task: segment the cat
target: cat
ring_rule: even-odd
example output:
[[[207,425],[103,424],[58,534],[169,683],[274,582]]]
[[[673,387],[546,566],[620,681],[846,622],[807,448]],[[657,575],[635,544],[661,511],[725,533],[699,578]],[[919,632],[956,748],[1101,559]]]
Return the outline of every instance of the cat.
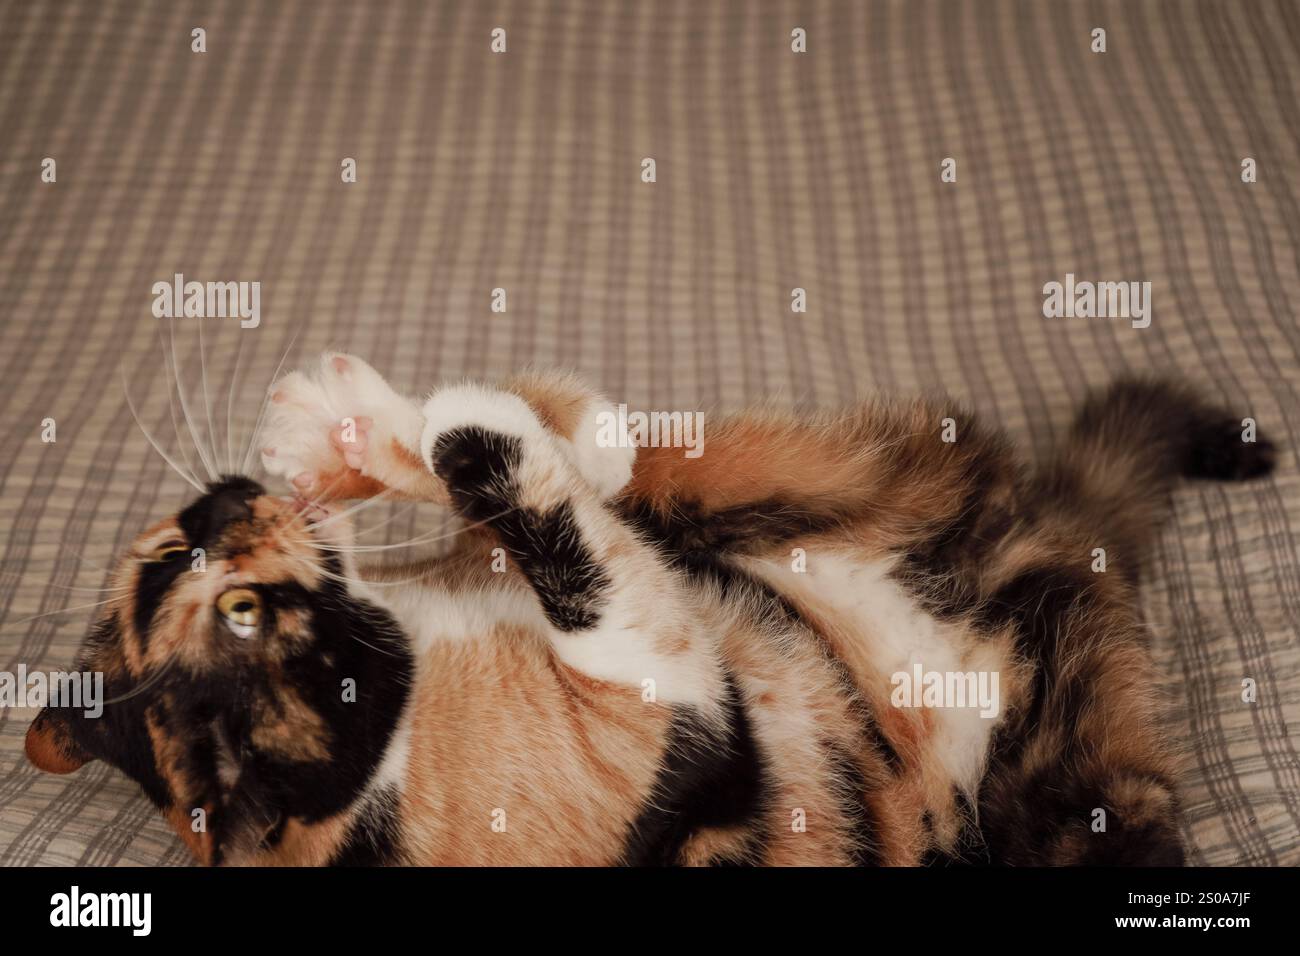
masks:
[[[1030,475],[1004,437],[945,399],[880,402],[804,419],[762,410],[712,422],[704,455],[594,440],[610,404],[570,375],[530,373],[496,386],[443,386],[421,404],[397,393],[359,357],[330,353],[273,385],[262,465],[297,491],[274,497],[248,475],[224,476],[178,514],[143,532],[112,573],[116,597],[87,635],[77,666],[104,673],[109,700],[99,720],[48,707],[30,725],[25,750],[35,766],[59,774],[101,758],[137,781],[202,864],[643,865],[1180,864],[1176,753],[1167,736],[1135,597],[1139,569],[1179,477],[1244,481],[1270,472],[1276,453],[1268,440],[1243,441],[1238,416],[1210,407],[1181,386],[1124,380],[1088,398],[1054,461]],[[449,557],[397,566],[360,564],[343,501],[383,495],[453,507],[466,522]],[[896,705],[897,677],[925,673],[996,675],[997,707]]]

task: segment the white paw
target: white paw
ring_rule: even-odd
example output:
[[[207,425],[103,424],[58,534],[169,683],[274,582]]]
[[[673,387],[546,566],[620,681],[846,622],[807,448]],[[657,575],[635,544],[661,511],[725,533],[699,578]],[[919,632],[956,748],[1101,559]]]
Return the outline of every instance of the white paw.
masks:
[[[530,406],[516,395],[486,386],[471,383],[440,388],[430,396],[423,407],[424,424],[420,444],[421,458],[430,470],[434,469],[433,450],[440,436],[458,428],[473,427],[521,439],[527,445],[549,445],[549,436]]]
[[[420,429],[419,415],[410,402],[394,391],[378,372],[361,359],[339,353],[323,353],[315,366],[289,374],[274,386],[260,440],[263,467],[271,474],[285,477],[303,496],[327,492],[326,483],[349,471],[369,476],[368,451],[384,436],[404,437],[413,446]]]
[[[424,406],[425,424],[420,446],[422,460],[432,469],[432,449],[440,436],[456,428],[470,426],[523,439],[526,447],[541,455],[553,454],[568,462],[602,500],[610,499],[630,481],[637,450],[630,442],[609,441],[611,430],[605,416],[617,417],[613,406],[601,399],[590,402],[570,439],[548,431],[525,400],[512,393],[481,385],[465,384],[441,389],[433,393]]]
[[[628,441],[626,433],[617,435],[617,411],[611,403],[598,400],[590,403],[576,429],[571,441],[573,462],[578,471],[593,487],[603,501],[619,493],[630,480],[637,453],[635,445]]]

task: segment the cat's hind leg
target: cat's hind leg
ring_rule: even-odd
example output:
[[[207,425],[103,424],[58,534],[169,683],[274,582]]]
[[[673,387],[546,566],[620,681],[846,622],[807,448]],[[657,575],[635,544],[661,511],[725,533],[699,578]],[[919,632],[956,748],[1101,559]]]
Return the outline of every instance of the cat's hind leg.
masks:
[[[994,861],[1016,864],[1050,863],[1178,865],[1185,859],[1178,831],[1177,775],[1180,764],[1163,728],[1166,722],[1134,590],[1142,558],[1169,510],[1168,496],[1179,478],[1237,481],[1263,476],[1271,470],[1277,452],[1268,440],[1245,429],[1241,414],[1209,405],[1184,388],[1152,381],[1122,381],[1092,396],[1083,407],[1058,458],[1027,493],[1036,517],[1010,532],[986,558],[981,579],[987,594],[981,614],[991,625],[1013,625],[1018,649],[1036,671],[1029,697],[1001,730],[980,795],[980,824]]]

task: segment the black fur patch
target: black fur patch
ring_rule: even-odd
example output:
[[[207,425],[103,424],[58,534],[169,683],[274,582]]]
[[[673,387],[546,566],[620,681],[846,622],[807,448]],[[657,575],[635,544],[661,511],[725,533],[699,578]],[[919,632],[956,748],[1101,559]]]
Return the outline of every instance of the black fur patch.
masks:
[[[954,799],[961,827],[954,846],[948,850],[940,849],[932,844],[921,860],[922,866],[949,867],[962,867],[990,864],[988,848],[983,835],[975,822],[976,816],[970,802],[960,790],[954,790]],[[924,820],[927,830],[932,832],[932,819],[928,810]]]
[[[1183,464],[1183,475],[1188,478],[1227,481],[1243,481],[1270,474],[1276,462],[1276,450],[1272,442],[1258,435],[1255,442],[1242,441],[1243,428],[1240,420],[1235,418],[1202,421],[1194,428]]]
[[[829,510],[820,511],[775,497],[758,502],[708,512],[696,502],[683,500],[673,502],[671,512],[665,513],[639,502],[629,501],[620,504],[624,516],[668,551],[677,554],[751,553],[785,540],[831,530],[841,522],[842,516]]]
[[[1080,681],[1057,682],[1058,660],[1071,616],[1096,599],[1095,580],[1090,572],[1059,565],[1032,568],[1021,572],[991,596],[979,613],[979,621],[986,626],[995,627],[1009,622],[1015,625],[1017,651],[1036,664],[1029,708],[1014,725],[1007,724],[999,729],[992,746],[994,759],[1015,753],[1027,742],[1024,728],[1036,728],[1048,707],[1056,714],[1069,716],[1087,703]]]
[[[1047,855],[1064,834],[1075,834],[1081,846],[1068,863],[1086,866],[1180,866],[1185,859],[1174,815],[1140,823],[1125,822],[1121,814],[1106,806],[1102,793],[1111,778],[1090,779],[1055,766],[1035,772],[1016,786],[1018,807],[989,805],[981,813],[981,823],[992,859],[1000,864],[1037,865],[1063,862]],[[1092,814],[1095,808],[1107,809],[1107,829],[1103,832],[1091,831]],[[1150,783],[1170,791],[1169,783],[1152,774]]]
[[[545,513],[524,508],[507,514],[491,523],[511,557],[521,569],[537,594],[550,623],[561,631],[572,632],[590,629],[598,624],[610,580],[586,546],[570,505],[566,502]]]
[[[961,509],[956,519],[936,527],[909,548],[892,576],[930,612],[941,619],[951,619],[968,613],[979,605],[978,586],[979,573],[992,550],[1009,534],[1023,515],[995,502],[994,492],[1007,490],[1010,483],[1017,479],[1007,474],[998,461],[989,456],[981,456],[971,463],[969,475],[963,486],[966,490]],[[1016,492],[1009,496],[1014,500],[1021,496]]]
[[[283,660],[273,678],[254,648],[217,660],[203,673],[169,667],[143,676],[135,687],[106,686],[107,698],[126,697],[105,705],[101,719],[73,722],[77,741],[136,780],[158,807],[207,807],[215,863],[223,859],[230,841],[256,835],[272,846],[288,815],[310,824],[342,811],[364,790],[385,752],[408,696],[412,662],[406,640],[393,619],[379,608],[351,597],[340,583],[329,582],[315,592],[294,583],[252,586],[261,594],[271,627],[278,612],[291,609],[308,613],[312,639],[305,648]],[[293,688],[326,729],[328,753],[320,760],[300,761],[258,748],[251,742],[255,722],[283,716],[281,687]],[[178,769],[194,789],[185,793],[171,793],[156,766],[145,714],[150,713],[165,735],[179,742]],[[343,700],[343,679],[355,680],[356,701]],[[222,766],[233,768],[234,783],[223,779]]]
[[[472,520],[486,522],[495,530],[512,559],[529,580],[550,623],[564,633],[591,629],[597,625],[610,581],[586,545],[571,505],[565,502],[545,512],[518,506],[519,492],[514,473],[522,455],[519,440],[475,427],[456,428],[440,437],[434,449],[435,472],[443,478],[459,511]]]
[[[340,585],[332,585],[310,596],[312,647],[283,664],[283,680],[295,689],[323,722],[331,737],[328,759],[315,762],[297,762],[248,748],[245,771],[250,773],[248,785],[258,788],[262,801],[289,811],[309,823],[342,811],[363,790],[385,752],[408,696],[412,661],[401,631],[385,611],[347,596]],[[356,701],[344,701],[342,683],[346,678],[355,681]],[[275,707],[274,687],[259,687],[264,702]],[[252,727],[236,725],[231,728],[234,739],[245,739]],[[260,670],[243,676],[257,689],[264,675]]]
[[[733,677],[729,677],[724,705],[726,717],[725,736],[720,737],[692,708],[679,709],[669,733],[668,743],[656,783],[627,836],[621,861],[629,866],[665,866],[678,864],[680,851],[690,836],[702,828],[743,826],[756,820],[766,807],[766,767]]]
[[[233,476],[224,476],[220,481],[209,484],[207,493],[183,510],[178,517],[178,521],[192,547],[210,547],[228,523],[238,520],[246,520],[252,516],[252,509],[249,502],[265,494],[265,489],[258,483],[248,478]]]
[[[140,565],[134,597],[133,625],[142,648],[148,645],[149,633],[158,610],[178,577],[191,567],[189,553],[185,551],[176,553],[160,561],[146,562]]]
[[[86,753],[119,769],[139,784],[150,801],[160,808],[166,808],[172,802],[167,785],[159,773],[146,724],[149,694],[136,692],[152,683],[154,675],[147,674],[138,681],[130,682],[105,674],[103,715],[96,719],[86,718],[80,709],[72,708],[47,709],[41,713],[63,722],[76,744]],[[89,636],[77,666],[79,670],[97,670],[100,650],[120,640],[117,622],[110,617],[96,625]]]
[[[474,521],[486,522],[516,505],[519,495],[514,473],[523,456],[520,439],[475,426],[455,428],[439,437],[431,453],[435,473],[447,486],[453,502],[464,516]]]
[[[828,756],[828,761],[835,769],[836,777],[841,787],[840,800],[844,812],[854,832],[856,844],[853,856],[853,864],[860,866],[879,866],[882,862],[879,853],[880,840],[878,823],[870,815],[866,801],[866,780],[853,754],[845,753],[829,743],[825,745]]]
[[[1271,472],[1277,454],[1274,445],[1260,434],[1253,443],[1242,441],[1242,416],[1207,403],[1195,391],[1163,381],[1143,379],[1123,379],[1089,395],[1073,425],[1071,441],[1085,443],[1095,455],[1097,448],[1110,455],[1112,464],[1148,481],[1159,495],[1175,476],[1229,481],[1248,480]]]

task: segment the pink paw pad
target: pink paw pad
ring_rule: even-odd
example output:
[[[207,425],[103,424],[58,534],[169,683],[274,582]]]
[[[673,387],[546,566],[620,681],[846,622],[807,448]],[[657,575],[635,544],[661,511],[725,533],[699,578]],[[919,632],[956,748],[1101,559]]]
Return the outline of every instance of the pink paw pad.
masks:
[[[332,444],[342,455],[347,465],[351,468],[360,470],[365,462],[365,453],[369,444],[369,432],[373,425],[373,419],[367,416],[358,416],[354,418],[346,418],[330,431],[330,439]]]

